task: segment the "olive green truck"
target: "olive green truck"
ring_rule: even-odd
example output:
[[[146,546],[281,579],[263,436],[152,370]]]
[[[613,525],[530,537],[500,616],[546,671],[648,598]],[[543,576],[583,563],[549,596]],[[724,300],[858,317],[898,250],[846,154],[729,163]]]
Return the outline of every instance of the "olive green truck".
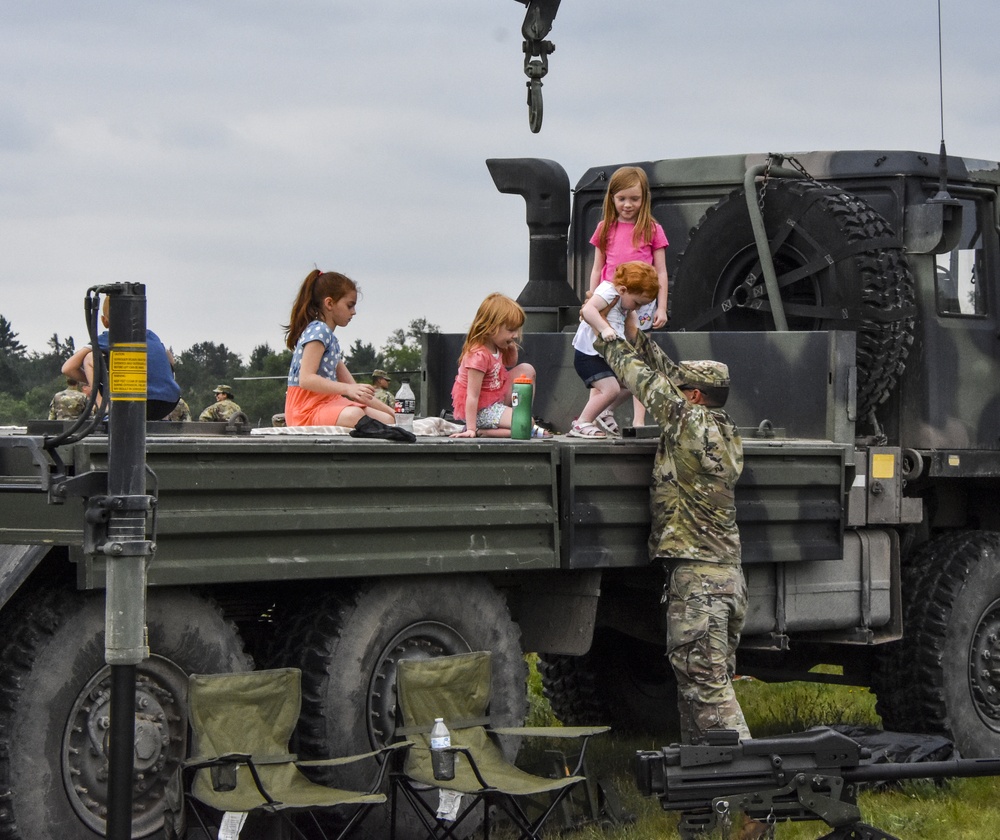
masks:
[[[904,152],[860,152],[667,160],[647,163],[655,215],[669,238],[670,324],[655,339],[678,358],[716,358],[729,364],[733,385],[728,409],[743,430],[746,462],[736,498],[751,600],[738,669],[768,680],[825,679],[872,687],[887,729],[947,733],[966,757],[1000,753],[1000,472],[1000,262],[998,164]],[[525,713],[525,652],[538,652],[546,694],[565,723],[596,722],[667,736],[674,722],[674,683],[663,656],[662,573],[647,557],[648,487],[656,437],[647,428],[627,429],[620,440],[484,440],[421,438],[411,444],[319,434],[259,434],[220,425],[151,423],[145,440],[149,493],[157,499],[146,529],[156,548],[148,567],[147,622],[150,657],[137,667],[133,836],[156,836],[162,828],[165,785],[186,752],[185,675],[291,664],[304,671],[299,753],[318,756],[361,752],[392,737],[395,673],[398,660],[476,649],[494,652],[494,717],[512,721]],[[102,523],[93,501],[107,493],[108,437],[98,433],[53,449],[38,425],[0,435],[0,838],[102,837],[107,813],[109,674],[103,655],[105,557],[93,552]],[[566,173],[551,160],[489,160],[498,189],[525,198],[530,239],[529,278],[519,298],[528,315],[521,356],[538,368],[535,413],[564,430],[584,398],[569,346],[594,249],[589,244],[613,166],[590,169],[571,193]],[[445,411],[462,335],[426,336],[421,413]],[[844,675],[810,673],[816,664],[841,665]]]

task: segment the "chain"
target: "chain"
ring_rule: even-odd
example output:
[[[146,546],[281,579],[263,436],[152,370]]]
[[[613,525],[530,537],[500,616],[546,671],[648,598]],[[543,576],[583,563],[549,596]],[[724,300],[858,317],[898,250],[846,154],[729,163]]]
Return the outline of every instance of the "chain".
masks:
[[[719,825],[721,830],[722,840],[730,840],[732,825],[732,820],[730,806],[728,800],[721,800],[717,802],[715,807],[717,812]]]
[[[763,217],[765,206],[765,194],[770,176],[771,167],[773,166],[774,155],[769,154],[765,162],[765,166],[763,175],[758,194],[758,206]]]
[[[762,215],[765,207],[765,194],[771,174],[772,167],[776,162],[778,166],[787,163],[793,169],[802,175],[803,179],[812,183],[819,183],[796,157],[770,153],[766,159],[764,171],[758,192],[758,205]]]
[[[776,827],[776,816],[772,808],[766,819],[767,826],[767,831],[764,836],[764,840],[774,840]]]

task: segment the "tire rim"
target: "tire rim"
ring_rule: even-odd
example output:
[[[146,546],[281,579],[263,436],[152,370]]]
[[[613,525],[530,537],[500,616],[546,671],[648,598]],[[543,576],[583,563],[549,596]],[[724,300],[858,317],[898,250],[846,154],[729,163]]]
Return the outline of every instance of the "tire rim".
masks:
[[[410,625],[396,634],[380,653],[369,685],[366,714],[370,742],[374,746],[381,746],[391,742],[396,724],[396,678],[398,663],[403,660],[426,659],[471,651],[471,647],[462,635],[450,626],[439,622],[425,621]]]
[[[1000,600],[993,602],[983,613],[978,623],[972,639],[970,654],[969,682],[975,707],[982,721],[992,730],[1000,732]]]
[[[759,307],[767,301],[763,275],[759,269],[759,258],[756,248],[747,248],[733,257],[720,276],[713,297],[713,306],[724,306],[726,329],[738,331],[755,331],[761,329],[761,318],[770,320],[770,329],[775,328],[770,310]],[[806,331],[820,329],[821,319],[804,314],[823,303],[818,275],[811,275],[781,289],[781,299],[787,308],[800,308],[800,313],[787,313],[788,329]],[[785,242],[773,258],[775,270],[779,283],[784,275],[809,263],[807,257]],[[747,281],[756,266],[758,272],[754,283],[750,286]]]
[[[169,660],[153,655],[137,667],[135,713],[135,740],[132,794],[133,804],[132,837],[145,837],[157,831],[163,824],[163,803],[167,783],[183,760],[186,747],[186,674]],[[110,716],[111,688],[111,669],[106,665],[89,680],[73,703],[62,740],[62,769],[64,788],[72,808],[87,826],[103,836],[106,831],[109,764],[107,756]]]

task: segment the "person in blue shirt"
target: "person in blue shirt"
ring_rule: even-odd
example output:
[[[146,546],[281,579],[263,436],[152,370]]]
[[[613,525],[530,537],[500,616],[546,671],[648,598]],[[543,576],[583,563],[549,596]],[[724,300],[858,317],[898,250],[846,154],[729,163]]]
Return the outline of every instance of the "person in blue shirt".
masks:
[[[147,390],[146,413],[147,420],[160,420],[170,414],[180,399],[180,389],[173,375],[173,357],[153,330],[146,330],[147,355]],[[92,347],[88,345],[75,353],[63,364],[62,373],[67,377],[93,387],[93,362]],[[109,352],[109,297],[104,297],[101,320],[105,330],[98,337],[98,345],[106,360]],[[103,394],[98,394],[98,406],[101,402]]]

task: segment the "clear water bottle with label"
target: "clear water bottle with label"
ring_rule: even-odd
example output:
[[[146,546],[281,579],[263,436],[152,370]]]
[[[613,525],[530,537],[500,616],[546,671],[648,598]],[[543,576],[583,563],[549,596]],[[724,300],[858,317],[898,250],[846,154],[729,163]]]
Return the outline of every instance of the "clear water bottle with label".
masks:
[[[415,395],[409,383],[409,379],[403,379],[400,387],[395,396],[395,402],[396,424],[401,427],[411,430],[415,412]]]
[[[455,756],[451,749],[451,740],[449,731],[444,723],[443,718],[436,718],[431,730],[430,742],[433,776],[438,780],[452,780],[455,775]]]

